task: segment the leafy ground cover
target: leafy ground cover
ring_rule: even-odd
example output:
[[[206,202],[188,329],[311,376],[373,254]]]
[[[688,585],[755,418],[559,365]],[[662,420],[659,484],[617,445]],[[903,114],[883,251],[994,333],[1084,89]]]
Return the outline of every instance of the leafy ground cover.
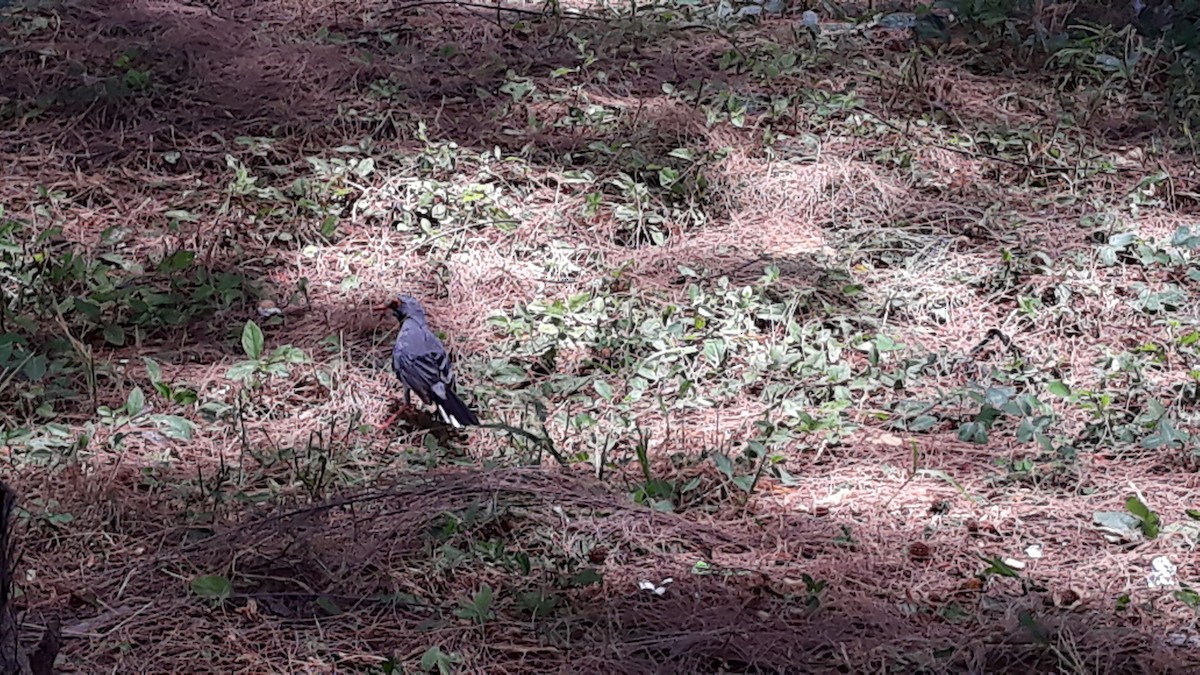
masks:
[[[689,2],[486,6],[447,2],[81,2],[12,3],[0,10],[0,120],[0,277],[0,459],[21,497],[19,599],[29,631],[61,621],[63,672],[880,672],[1196,672],[1200,368],[1200,200],[1180,61],[1132,29],[1083,27],[1067,13],[1033,23],[1002,19],[982,3],[958,5],[949,35],[910,30],[907,14],[823,16],[818,32],[801,15]],[[370,309],[401,289],[422,297],[486,426],[456,437],[414,418],[380,432],[400,393],[387,361],[395,321]]]

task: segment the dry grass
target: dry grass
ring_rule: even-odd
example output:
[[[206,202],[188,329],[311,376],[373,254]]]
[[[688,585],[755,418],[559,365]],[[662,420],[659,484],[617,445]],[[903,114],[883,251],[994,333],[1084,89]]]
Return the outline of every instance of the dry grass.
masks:
[[[837,442],[806,433],[778,445],[796,484],[765,478],[751,497],[736,490],[700,454],[746,442],[768,410],[760,391],[745,387],[710,406],[664,412],[648,398],[628,411],[649,434],[654,477],[702,486],[680,513],[656,512],[629,499],[642,480],[635,462],[598,479],[589,469],[520,465],[529,452],[495,428],[425,446],[429,432],[413,425],[371,433],[399,391],[383,361],[395,325],[366,309],[401,288],[421,297],[461,365],[478,405],[519,426],[532,418],[521,405],[536,398],[550,411],[545,431],[566,456],[589,451],[586,439],[555,416],[580,413],[575,398],[537,393],[594,358],[585,346],[564,346],[556,368],[517,393],[481,379],[492,361],[510,360],[511,341],[488,319],[542,301],[590,291],[652,306],[686,302],[689,283],[754,285],[773,264],[806,322],[869,321],[917,354],[944,352],[963,368],[911,383],[904,397],[949,390],[1009,362],[999,347],[966,357],[993,327],[1010,336],[1028,363],[1052,364],[1073,387],[1097,386],[1096,360],[1117,350],[1172,343],[1196,318],[1181,310],[1176,328],[1133,310],[1124,295],[1137,273],[1106,268],[1024,271],[1019,282],[996,281],[1006,251],[1048,251],[1058,264],[1093,250],[1084,219],[1110,211],[1147,237],[1166,237],[1195,214],[1193,158],[1164,151],[1150,160],[1105,126],[1054,134],[1063,103],[1043,80],[977,76],[953,50],[928,64],[921,87],[903,82],[901,57],[858,35],[816,70],[767,81],[717,67],[730,42],[716,34],[569,18],[551,21],[442,4],[413,8],[368,2],[215,2],[204,6],[139,0],[112,5],[88,1],[15,14],[14,49],[0,53],[0,109],[11,124],[0,135],[0,200],[8,217],[60,231],[82,256],[114,253],[152,265],[179,248],[196,251],[199,264],[248,276],[258,293],[188,325],[148,332],[145,344],[113,348],[94,335],[87,342],[105,368],[95,402],[118,407],[135,383],[149,389],[140,356],[154,356],[168,381],[189,384],[202,402],[245,404],[227,369],[241,357],[236,334],[264,298],[285,308],[266,328],[268,348],[291,343],[315,359],[257,393],[237,423],[205,423],[192,407],[153,404],[201,422],[197,438],[183,443],[139,427],[117,442],[86,395],[55,410],[70,435],[93,425],[88,445],[61,461],[38,464],[16,443],[0,448],[25,507],[21,584],[27,629],[56,618],[66,626],[62,672],[345,672],[378,667],[389,656],[412,669],[431,646],[458,657],[463,672],[970,672],[1185,673],[1198,669],[1196,613],[1143,581],[1154,556],[1171,556],[1181,580],[1200,578],[1186,534],[1117,547],[1090,528],[1092,512],[1120,510],[1135,487],[1172,523],[1196,505],[1197,474],[1166,453],[1087,453],[1063,470],[1015,480],[1005,467],[1034,452],[1005,433],[983,446],[958,441],[951,427],[919,435],[887,430],[879,420],[886,399],[865,396]],[[723,154],[702,167],[710,184],[702,223],[675,212],[660,246],[632,246],[612,206],[588,212],[588,193],[628,168],[635,152],[657,162],[676,146]],[[337,236],[325,240],[312,212],[264,215],[266,200],[230,197],[228,154],[259,175],[316,178],[305,158],[358,157],[335,149],[364,142],[376,173],[347,181]],[[760,111],[743,128],[707,123],[701,103],[664,94],[662,84],[718,83],[768,99],[782,91],[841,92],[852,80],[870,115],[797,108],[786,139]],[[1086,177],[1040,166],[1057,160],[1041,147],[1019,162],[950,147],[954,134],[1026,132],[1084,158],[1108,157],[1118,170]],[[480,216],[431,232],[411,224],[430,188],[417,175],[452,193],[480,182],[499,187],[497,224]],[[156,88],[138,96],[95,93],[119,55],[136,46]],[[1020,313],[1018,299],[1059,285],[1076,291],[1061,318],[1038,322]],[[555,95],[499,115],[509,68]],[[1127,195],[1156,170],[1170,175],[1161,202],[1130,212]],[[236,593],[220,604],[196,596],[189,583],[200,574],[231,578]],[[496,591],[492,619],[476,624],[454,612],[486,584]],[[743,30],[746,51],[790,36],[790,17]],[[1177,362],[1146,372],[1146,388],[1163,392],[1197,365]],[[1022,579],[982,575],[983,557],[1024,560]],[[556,612],[536,619],[519,603],[526,592],[555,598]],[[573,109],[603,105],[611,120],[567,126]],[[585,73],[553,77],[555,68],[579,67],[582,41],[597,60]],[[586,568],[603,574],[598,584],[568,582]],[[661,597],[637,588],[672,577]],[[496,146],[514,161],[479,161]],[[621,437],[613,453],[630,453],[637,439]],[[454,163],[419,172],[445,151]],[[1079,412],[1061,420],[1072,431],[1087,421]],[[588,149],[598,143],[627,149],[607,155]],[[866,290],[850,300],[839,289],[852,283]],[[582,185],[569,174],[585,168],[595,179]],[[864,62],[887,76],[860,79]],[[196,216],[168,228],[173,210]]]

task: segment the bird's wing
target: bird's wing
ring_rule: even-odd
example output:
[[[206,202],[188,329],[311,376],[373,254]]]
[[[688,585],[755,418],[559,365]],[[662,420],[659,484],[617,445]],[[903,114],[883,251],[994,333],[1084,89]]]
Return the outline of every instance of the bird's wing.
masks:
[[[411,329],[407,324],[401,331],[393,351],[393,364],[397,374],[407,385],[423,394],[431,394],[438,399],[445,400],[448,390],[454,390],[455,378],[451,361],[440,340],[423,325],[414,325]]]

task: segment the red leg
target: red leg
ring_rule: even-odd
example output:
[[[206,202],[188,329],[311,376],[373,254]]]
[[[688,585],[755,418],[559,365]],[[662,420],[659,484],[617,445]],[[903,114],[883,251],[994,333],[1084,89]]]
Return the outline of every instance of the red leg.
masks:
[[[382,431],[390,428],[395,421],[403,412],[407,410],[410,406],[400,406],[395,413],[393,413],[383,424],[375,426],[377,430]]]
[[[411,398],[411,390],[406,386],[404,386],[404,402],[390,418],[382,424],[376,426],[376,430],[381,431],[388,429],[403,412],[412,409]]]

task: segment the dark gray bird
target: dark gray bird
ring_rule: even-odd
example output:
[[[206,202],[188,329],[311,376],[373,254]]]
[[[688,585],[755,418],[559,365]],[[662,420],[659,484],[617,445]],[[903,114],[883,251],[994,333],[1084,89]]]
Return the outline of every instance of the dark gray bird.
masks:
[[[434,404],[445,421],[456,428],[479,424],[479,420],[456,393],[456,381],[451,362],[443,344],[427,325],[424,309],[414,297],[400,294],[384,308],[391,311],[400,323],[400,330],[394,345],[392,355],[393,368],[404,389],[405,406],[411,406],[411,393],[415,392],[426,405]],[[384,426],[390,426],[397,413]]]

